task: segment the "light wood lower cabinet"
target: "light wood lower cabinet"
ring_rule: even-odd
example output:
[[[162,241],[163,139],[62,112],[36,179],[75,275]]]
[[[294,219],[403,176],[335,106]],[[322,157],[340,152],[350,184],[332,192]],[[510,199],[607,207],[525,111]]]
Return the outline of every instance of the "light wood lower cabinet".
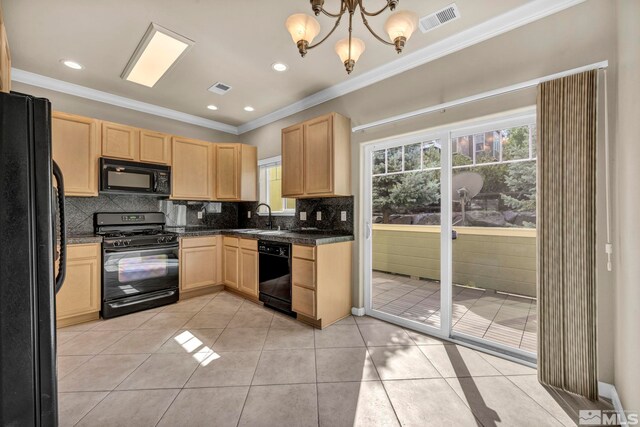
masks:
[[[233,289],[238,289],[239,285],[239,255],[240,251],[239,246],[239,238],[225,236],[223,239],[224,244],[223,249],[223,260],[224,264],[223,273],[223,281],[225,285]]]
[[[219,284],[220,280],[219,261],[219,236],[204,237],[182,238],[180,245],[180,290],[182,294],[195,290]]]
[[[85,197],[98,195],[98,160],[100,155],[99,136],[99,123],[96,119],[53,111],[52,116],[52,158],[60,167],[64,176],[65,196],[80,196]]]
[[[101,286],[101,259],[99,243],[67,245],[68,255],[66,266],[66,274],[64,282],[56,297],[56,308],[57,326],[62,327],[99,318]]]
[[[314,247],[310,246],[293,245],[292,272],[292,310],[299,314],[298,318],[321,328],[332,324],[350,314],[352,305],[352,288],[351,284],[352,262],[352,242],[342,242]]]
[[[240,239],[240,277],[238,289],[245,294],[258,298],[258,287],[259,275],[258,273],[259,261],[257,249],[257,240],[251,239]]]

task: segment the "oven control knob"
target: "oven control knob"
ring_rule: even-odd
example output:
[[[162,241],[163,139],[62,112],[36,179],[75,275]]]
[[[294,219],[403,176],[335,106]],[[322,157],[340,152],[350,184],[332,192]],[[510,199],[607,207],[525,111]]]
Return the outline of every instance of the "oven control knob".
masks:
[[[129,246],[129,245],[131,241],[130,238],[129,240],[125,240],[121,243],[123,243],[123,246]]]
[[[113,246],[119,246],[121,245],[121,241],[119,240],[117,240],[113,242]]]
[[[164,237],[158,237],[158,240],[157,238],[158,243],[160,243],[165,242],[166,238]]]

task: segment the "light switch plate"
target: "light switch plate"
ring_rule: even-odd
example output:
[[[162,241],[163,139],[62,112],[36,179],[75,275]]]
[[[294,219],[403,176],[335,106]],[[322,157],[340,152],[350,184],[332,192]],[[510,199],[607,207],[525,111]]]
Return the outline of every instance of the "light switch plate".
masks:
[[[197,217],[198,219],[202,219],[203,217],[203,213],[204,212],[201,211],[197,212]]]
[[[345,211],[341,211],[341,221],[347,221],[347,212]]]
[[[320,211],[319,210],[316,214],[316,219],[319,221],[323,220],[322,219],[322,212]]]
[[[247,211],[247,218],[250,219],[251,217],[252,213],[251,211]]]
[[[305,221],[307,218],[306,212],[300,212],[300,219],[301,221]]]

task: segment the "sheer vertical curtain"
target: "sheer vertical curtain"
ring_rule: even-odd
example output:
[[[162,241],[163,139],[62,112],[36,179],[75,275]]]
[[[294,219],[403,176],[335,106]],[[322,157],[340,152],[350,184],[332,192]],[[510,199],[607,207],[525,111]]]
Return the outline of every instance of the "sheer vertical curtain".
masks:
[[[538,88],[537,107],[538,147],[538,280],[539,314],[538,349],[538,375],[541,383],[560,388],[595,400],[598,396],[596,355],[595,215],[597,70],[593,70],[540,84]]]

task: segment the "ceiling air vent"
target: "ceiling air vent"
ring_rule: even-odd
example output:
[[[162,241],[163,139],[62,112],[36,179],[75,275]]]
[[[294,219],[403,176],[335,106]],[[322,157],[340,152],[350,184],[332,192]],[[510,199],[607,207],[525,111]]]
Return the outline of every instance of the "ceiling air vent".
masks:
[[[421,18],[419,21],[419,25],[422,32],[425,33],[434,29],[446,23],[454,20],[460,17],[460,13],[457,4],[453,3],[436,12]]]
[[[232,89],[232,87],[228,85],[221,82],[217,82],[208,89],[209,91],[220,95],[224,95],[225,94]]]

